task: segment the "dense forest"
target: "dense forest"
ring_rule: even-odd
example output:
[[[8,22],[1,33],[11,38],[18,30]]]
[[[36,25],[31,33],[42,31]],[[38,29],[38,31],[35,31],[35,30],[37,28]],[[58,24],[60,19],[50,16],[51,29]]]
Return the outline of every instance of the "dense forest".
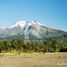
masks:
[[[38,42],[26,41],[18,39],[14,39],[10,41],[6,40],[0,40],[0,53],[5,52],[9,52],[15,50],[20,52],[18,53],[23,52],[30,52],[28,53],[35,52],[44,52],[42,53],[49,52],[67,52],[67,44],[65,43],[64,42],[62,39],[52,38],[46,38],[48,39],[44,39],[43,43],[36,41]]]

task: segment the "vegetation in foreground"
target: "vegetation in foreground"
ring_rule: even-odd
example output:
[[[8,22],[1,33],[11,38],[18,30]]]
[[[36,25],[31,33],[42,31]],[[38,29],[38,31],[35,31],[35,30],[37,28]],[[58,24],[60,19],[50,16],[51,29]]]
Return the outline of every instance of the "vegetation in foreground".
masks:
[[[15,39],[10,41],[6,40],[1,40],[0,43],[0,53],[5,52],[18,51],[19,53],[23,52],[27,53],[36,52],[44,52],[42,53],[49,52],[67,52],[67,43],[63,43],[65,42],[61,39],[51,38],[49,38],[45,40],[44,39],[43,43],[41,43],[37,41],[38,42],[27,41],[27,42],[19,39]]]

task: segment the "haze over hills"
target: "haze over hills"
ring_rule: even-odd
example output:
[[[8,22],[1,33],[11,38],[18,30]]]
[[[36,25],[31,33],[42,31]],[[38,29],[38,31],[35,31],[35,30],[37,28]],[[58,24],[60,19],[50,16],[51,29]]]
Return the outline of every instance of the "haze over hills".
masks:
[[[36,20],[32,20],[34,21],[19,21],[17,22],[13,25],[8,28],[0,28],[0,38],[6,38],[14,36],[22,36],[23,39],[33,39],[31,40],[35,39],[33,40],[38,39],[42,39],[50,37],[64,36],[65,35],[66,37],[67,33],[67,32],[66,32],[59,30],[52,29],[47,27]]]

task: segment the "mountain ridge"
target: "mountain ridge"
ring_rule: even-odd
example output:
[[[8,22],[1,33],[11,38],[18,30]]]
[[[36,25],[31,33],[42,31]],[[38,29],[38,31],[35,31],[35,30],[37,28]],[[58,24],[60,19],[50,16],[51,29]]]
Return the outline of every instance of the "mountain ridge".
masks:
[[[50,37],[54,37],[66,35],[65,36],[67,35],[67,32],[62,31],[60,30],[52,29],[48,27],[47,27],[44,25],[35,20],[33,21],[26,21],[28,22],[24,21],[19,21],[17,22],[13,25],[8,28],[0,29],[0,38],[4,38],[9,37],[16,35],[19,36],[17,35],[22,36],[20,35],[24,36],[24,39],[30,39],[30,35],[32,39],[38,38],[36,39],[42,39]]]

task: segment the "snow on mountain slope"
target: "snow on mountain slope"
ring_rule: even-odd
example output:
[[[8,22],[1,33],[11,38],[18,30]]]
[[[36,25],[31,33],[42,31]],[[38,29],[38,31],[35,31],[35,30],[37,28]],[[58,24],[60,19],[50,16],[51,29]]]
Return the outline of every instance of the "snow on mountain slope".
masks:
[[[51,29],[43,25],[43,24],[40,24],[38,21],[34,20],[33,21],[28,21],[27,23],[26,21],[19,21],[17,22],[16,23],[8,28],[2,29],[0,28],[0,37],[9,37],[14,35],[23,35],[23,36],[28,37],[28,36],[32,38],[34,35],[36,38],[38,38],[38,39],[41,38],[41,39],[46,37],[51,37],[52,36],[64,35],[65,34],[65,32],[59,30]],[[31,34],[29,35],[29,34]],[[67,33],[66,34],[67,34]],[[31,36],[30,36],[31,35]],[[31,36],[32,36],[32,37]]]
[[[25,26],[26,22],[24,21],[17,21],[19,22],[15,22],[17,23],[13,25],[8,28],[12,28],[15,27],[20,26],[21,28]]]
[[[34,21],[30,21],[28,24],[29,26],[32,25],[39,25],[42,26],[40,25],[44,26],[44,25],[40,23],[36,20],[32,20]]]

